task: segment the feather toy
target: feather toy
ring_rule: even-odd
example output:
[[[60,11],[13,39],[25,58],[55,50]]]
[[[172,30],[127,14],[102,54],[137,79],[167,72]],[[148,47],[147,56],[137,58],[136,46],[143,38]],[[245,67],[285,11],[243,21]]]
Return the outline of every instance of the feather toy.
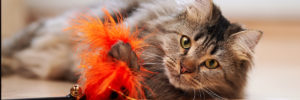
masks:
[[[138,31],[131,33],[129,27],[123,23],[121,15],[118,16],[116,22],[113,18],[108,12],[108,11],[104,9],[105,16],[102,22],[100,18],[83,15],[80,17],[72,20],[70,29],[74,31],[76,34],[80,34],[79,36],[81,45],[88,45],[88,47],[80,52],[80,56],[81,62],[80,67],[85,69],[79,81],[80,84],[83,89],[83,93],[86,97],[86,99],[91,100],[101,99],[102,100],[111,99],[112,94],[117,94],[117,99],[146,99],[144,89],[148,89],[143,83],[143,77],[149,72],[140,65],[140,71],[135,71],[131,70],[129,66],[124,62],[113,58],[108,55],[108,53],[112,46],[118,42],[118,41],[122,41],[131,45],[131,50],[135,51],[139,50],[144,44],[142,39],[137,38]],[[138,58],[140,56],[137,54]]]

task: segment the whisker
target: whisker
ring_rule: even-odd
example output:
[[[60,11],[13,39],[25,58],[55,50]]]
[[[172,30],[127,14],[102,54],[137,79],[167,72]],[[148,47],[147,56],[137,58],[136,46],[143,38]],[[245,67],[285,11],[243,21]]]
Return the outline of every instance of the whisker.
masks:
[[[221,99],[225,99],[214,92],[207,88],[208,91],[211,91],[209,92]]]
[[[199,89],[196,94],[199,94],[200,100],[201,98],[201,93]]]
[[[204,92],[205,92],[209,95],[214,98],[215,97],[216,97],[214,94],[213,96],[211,92],[208,92],[207,88],[203,87]],[[204,80],[205,78],[207,82],[205,83],[209,84],[209,82],[210,82],[206,76],[205,72],[204,74],[203,72]]]
[[[218,98],[219,99],[223,100],[225,99],[214,92],[207,88],[206,87],[207,92],[208,92],[212,95]]]
[[[158,64],[164,64],[162,63],[144,63],[141,65],[145,65]]]
[[[220,98],[218,97],[215,95],[214,95],[209,91],[205,88],[203,88],[204,92],[205,92],[212,97],[215,98],[215,97]]]
[[[160,55],[159,55],[151,53],[152,54],[149,53],[147,54],[143,54],[143,56],[151,57],[164,58]]]
[[[194,95],[193,100],[195,100],[195,89],[193,89],[194,91]]]
[[[203,93],[204,99],[205,100],[205,95],[204,91],[200,91]]]
[[[146,56],[147,57],[143,57],[143,59],[158,59],[162,60],[164,58],[160,57],[156,57]]]
[[[203,90],[207,90],[205,91],[210,93],[208,94],[211,94],[216,97],[220,99],[225,99],[223,97],[219,95],[212,91],[208,88],[202,87],[205,89]],[[211,85],[210,82],[210,80],[205,76],[208,76],[204,73],[203,72],[204,78],[208,81],[206,83]]]
[[[199,95],[200,99],[202,99],[201,90],[197,90],[199,91]]]

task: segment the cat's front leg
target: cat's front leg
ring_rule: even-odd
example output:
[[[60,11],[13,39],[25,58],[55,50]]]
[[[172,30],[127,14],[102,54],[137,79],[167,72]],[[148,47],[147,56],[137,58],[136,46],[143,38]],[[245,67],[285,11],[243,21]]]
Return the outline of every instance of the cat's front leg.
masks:
[[[126,62],[128,66],[132,69],[137,71],[139,70],[138,59],[137,55],[136,54],[132,49],[130,44],[126,43],[122,42],[124,41],[120,41],[118,42],[112,46],[108,54],[112,57],[118,60],[120,60]]]

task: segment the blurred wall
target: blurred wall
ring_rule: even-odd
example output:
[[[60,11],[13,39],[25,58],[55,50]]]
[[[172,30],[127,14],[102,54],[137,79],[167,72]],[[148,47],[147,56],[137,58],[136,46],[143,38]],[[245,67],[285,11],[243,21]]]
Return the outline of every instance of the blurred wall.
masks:
[[[27,10],[24,4],[24,0],[1,0],[1,22],[1,29],[2,27],[1,34],[2,38],[8,37],[9,36],[14,33],[15,33],[23,28],[25,25],[27,17]]]
[[[224,15],[228,17],[242,19],[257,19],[272,20],[276,19],[285,20],[299,20],[300,18],[300,0],[213,0],[221,9]]]
[[[33,19],[47,18],[52,17],[56,15],[60,14],[68,10],[79,8],[85,8],[89,5],[96,4],[97,2],[102,0],[23,0],[26,2],[24,2],[28,9],[29,9],[29,13],[31,13],[33,17],[36,17]]]
[[[54,16],[58,15],[68,10],[75,8],[84,8],[88,5],[94,4],[102,0],[1,0],[1,15],[2,13],[1,19],[2,21],[1,26],[2,28],[1,33],[2,39],[8,37],[24,28],[27,25],[34,21],[45,18],[50,18]]]
[[[3,38],[10,36],[12,34],[17,32],[33,21],[43,18],[47,18],[52,17],[74,8],[84,8],[88,5],[98,3],[104,0],[1,0],[2,16],[2,29],[1,34]],[[234,19],[255,20],[259,19],[268,20],[300,20],[300,0],[213,0],[221,9],[223,13],[227,18]]]

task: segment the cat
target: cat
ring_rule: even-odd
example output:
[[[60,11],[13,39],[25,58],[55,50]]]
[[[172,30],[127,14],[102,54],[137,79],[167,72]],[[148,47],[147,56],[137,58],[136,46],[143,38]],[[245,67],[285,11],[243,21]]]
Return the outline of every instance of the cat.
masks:
[[[250,69],[253,63],[253,55],[255,47],[262,35],[262,32],[257,30],[251,30],[244,28],[240,25],[235,23],[230,23],[221,13],[218,7],[209,0],[199,0],[182,3],[167,1],[158,1],[151,4],[143,5],[130,17],[126,21],[132,25],[140,26],[143,30],[140,34],[140,37],[148,36],[145,41],[149,46],[143,48],[141,59],[144,62],[140,64],[149,70],[156,73],[146,80],[146,82],[154,93],[155,94],[148,93],[147,97],[151,99],[170,100],[203,99],[239,99],[244,98],[244,90],[246,83],[248,70]],[[112,52],[123,52],[127,50],[128,53],[114,53],[113,57],[123,60],[128,62],[129,65],[137,65],[138,61],[134,60],[130,62],[127,59],[135,57],[132,55],[128,58],[120,58],[131,53],[130,49],[123,49],[125,48],[131,48],[122,42],[117,44],[112,48]],[[162,8],[155,8],[158,6]]]
[[[120,0],[109,0],[101,6],[90,10],[100,17],[104,15],[98,10],[105,5],[113,15],[113,10],[119,10],[124,16],[124,22],[130,26],[136,26],[142,30],[139,35],[140,38],[145,38],[145,42],[149,45],[144,47],[140,57],[143,62],[138,61],[135,55],[128,48],[129,46],[121,42],[114,45],[111,50],[111,56],[123,60],[136,68],[140,65],[151,71],[156,73],[147,78],[145,82],[151,89],[153,93],[147,92],[147,99],[169,100],[176,99],[182,100],[191,99],[237,99],[244,98],[244,91],[247,80],[247,73],[253,64],[253,56],[255,47],[262,36],[262,31],[247,29],[238,24],[229,22],[221,13],[218,7],[213,4],[211,0],[128,0],[124,1]],[[61,73],[69,72],[68,75],[56,73],[54,78],[70,76],[74,78],[74,73],[80,71],[70,71],[70,69],[76,69],[74,66],[80,61],[74,57],[74,52],[70,52],[73,45],[70,43],[71,39],[67,39],[70,35],[66,32],[59,31],[69,25],[65,24],[54,31],[48,31],[60,34],[48,39],[37,39],[38,36],[46,37],[49,33],[44,33],[40,30],[50,30],[50,28],[56,26],[35,25],[40,28],[36,31],[27,32],[27,34],[32,33],[32,36],[20,36],[23,37],[29,37],[31,41],[19,39],[11,39],[11,43],[6,48],[11,48],[3,51],[5,59],[14,59],[8,61],[23,62],[17,69],[28,69],[23,73],[28,74],[39,70],[34,70],[29,66],[35,66],[35,68],[46,67],[49,69],[61,70],[63,66],[67,66]],[[37,49],[41,52],[47,51],[45,55],[54,57],[50,60],[37,59],[33,61],[20,53],[28,50],[34,54],[39,52],[30,50]],[[57,38],[59,42],[54,42],[52,48],[48,44],[41,47],[35,45],[41,43],[40,45],[48,43],[43,41],[50,41]],[[40,23],[50,23],[59,18],[55,18]],[[45,79],[55,73],[43,74]],[[53,56],[57,54],[54,51],[64,52],[60,56]],[[75,13],[65,15],[62,19],[66,19]],[[60,23],[64,23],[69,20],[59,20]],[[42,55],[34,55],[38,58],[43,58]],[[123,56],[128,56],[129,53],[131,57],[119,58]],[[20,44],[16,44],[16,40],[21,41]],[[127,53],[112,53],[114,52],[129,52]],[[56,61],[61,64],[53,65]],[[135,31],[136,27],[132,27],[132,31]],[[46,64],[49,66],[41,66]],[[35,76],[42,77],[36,74]]]

